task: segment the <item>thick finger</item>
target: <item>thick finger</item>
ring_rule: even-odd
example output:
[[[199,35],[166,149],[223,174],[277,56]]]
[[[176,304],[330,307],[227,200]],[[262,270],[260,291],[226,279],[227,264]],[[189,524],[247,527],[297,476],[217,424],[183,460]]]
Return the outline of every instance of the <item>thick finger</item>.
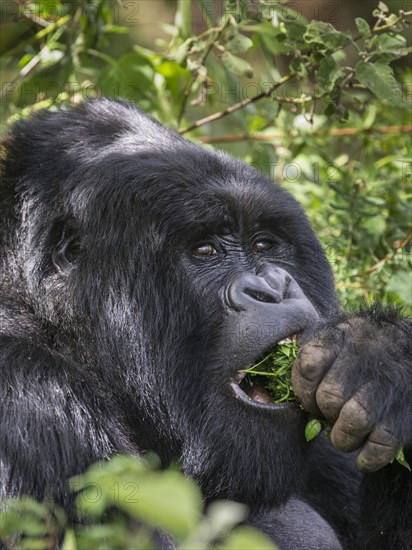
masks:
[[[348,367],[351,366],[353,359],[345,353],[341,352],[334,362],[330,369],[324,377],[316,392],[316,401],[319,411],[329,420],[333,422],[337,420],[344,404],[351,398],[353,391],[353,380],[348,379]]]
[[[331,421],[335,421],[338,417],[342,408],[347,400],[347,396],[345,393],[345,388],[336,380],[331,377],[328,379],[324,379],[319,386],[316,395],[316,402],[319,410],[325,418]]]
[[[315,414],[319,412],[316,403],[316,391],[321,381],[328,369],[335,359],[336,354],[333,350],[316,343],[308,343],[302,347],[296,360],[292,370],[292,383],[294,391],[297,396],[306,410]]]
[[[331,440],[335,447],[345,452],[350,452],[359,448],[363,443],[368,434],[372,431],[374,424],[369,403],[370,403],[370,385],[365,385],[351,398],[344,404],[340,412],[338,419],[334,425],[331,434]]]
[[[400,447],[399,443],[386,427],[378,425],[372,432],[357,457],[356,462],[358,469],[366,473],[370,473],[378,470],[391,462],[394,458]]]

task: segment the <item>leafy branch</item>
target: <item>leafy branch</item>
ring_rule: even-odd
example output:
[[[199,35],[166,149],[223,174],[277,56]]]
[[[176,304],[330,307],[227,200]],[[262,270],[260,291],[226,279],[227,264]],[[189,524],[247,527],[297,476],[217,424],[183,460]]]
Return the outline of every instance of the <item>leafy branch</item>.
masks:
[[[289,66],[291,70],[287,75],[280,78],[267,89],[252,96],[239,101],[223,110],[199,119],[191,125],[180,129],[180,133],[184,134],[208,123],[213,122],[248,106],[262,99],[270,97],[280,105],[284,104],[301,105],[304,110],[306,104],[313,103],[321,99],[326,99],[328,104],[324,111],[328,116],[335,115],[344,121],[347,117],[347,110],[341,103],[343,92],[355,93],[357,89],[368,89],[381,99],[404,108],[408,106],[396,82],[389,64],[393,60],[406,55],[411,49],[403,47],[405,41],[401,33],[403,27],[408,24],[412,11],[400,10],[398,15],[387,13],[388,8],[381,2],[374,14],[377,18],[377,24],[371,29],[366,21],[360,18],[355,19],[360,34],[353,37],[347,32],[339,32],[330,24],[319,21],[312,21],[306,25],[293,19],[293,26],[281,10],[277,13],[276,24],[271,23],[276,44],[272,44],[272,51],[287,54],[290,58]],[[205,49],[205,55],[200,58],[198,67],[204,63],[215,45],[220,52],[220,58],[228,70],[239,76],[247,76],[248,66],[244,60],[236,57],[227,50],[228,44],[218,44],[213,40]],[[273,96],[273,92],[293,78],[297,78],[299,83],[311,82],[311,86],[314,90],[312,94],[302,93],[299,97]],[[241,39],[248,39],[239,32],[239,28],[232,18],[228,18],[218,34],[220,39],[228,27],[233,26],[230,44],[236,36],[241,45],[236,53],[244,53],[248,48]],[[346,67],[339,64],[339,56],[347,46],[355,46],[359,60],[354,67]],[[206,70],[196,72],[185,91],[181,110],[179,116],[179,123],[183,116],[191,90],[199,76],[204,79],[207,72]],[[253,29],[260,41],[267,41],[268,20],[262,26],[243,24],[241,27],[243,32]],[[363,48],[358,47],[357,42],[363,40]]]
[[[206,61],[214,46],[218,45],[219,41],[227,27],[231,24],[233,24],[233,20],[229,17],[219,28],[208,29],[213,32],[213,36],[208,45],[204,50],[198,61],[192,67],[192,77],[189,83],[186,87],[183,93],[183,99],[178,116],[178,123],[179,125],[185,112],[187,102],[193,87],[200,75],[201,77],[202,68]],[[188,55],[192,55],[190,51]]]

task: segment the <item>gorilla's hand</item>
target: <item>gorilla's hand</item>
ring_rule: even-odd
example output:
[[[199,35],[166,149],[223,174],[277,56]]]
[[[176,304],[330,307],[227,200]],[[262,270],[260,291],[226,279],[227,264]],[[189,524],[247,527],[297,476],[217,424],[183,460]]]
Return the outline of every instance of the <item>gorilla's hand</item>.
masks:
[[[306,410],[316,415],[321,414],[334,424],[331,434],[331,440],[338,449],[347,452],[361,448],[357,458],[357,467],[364,472],[375,471],[389,463],[400,449],[412,446],[412,325],[406,320],[398,318],[391,312],[381,312],[378,316],[367,313],[326,325],[314,332],[303,344],[292,372],[293,389]]]

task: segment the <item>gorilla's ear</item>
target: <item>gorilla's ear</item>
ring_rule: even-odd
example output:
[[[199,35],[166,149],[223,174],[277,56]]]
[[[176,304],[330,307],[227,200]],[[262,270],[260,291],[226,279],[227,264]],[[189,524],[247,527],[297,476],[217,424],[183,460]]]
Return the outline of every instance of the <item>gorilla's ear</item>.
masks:
[[[80,252],[80,237],[77,229],[72,222],[61,227],[60,238],[56,245],[53,248],[51,254],[51,258],[56,271],[61,275],[66,275],[68,274]]]

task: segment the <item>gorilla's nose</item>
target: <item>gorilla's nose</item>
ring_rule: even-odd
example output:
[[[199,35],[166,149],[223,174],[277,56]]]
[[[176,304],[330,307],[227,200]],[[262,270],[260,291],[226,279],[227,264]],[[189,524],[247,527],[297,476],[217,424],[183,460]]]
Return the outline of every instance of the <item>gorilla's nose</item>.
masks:
[[[237,274],[228,285],[226,289],[226,301],[229,307],[237,311],[247,310],[260,302],[277,304],[288,298],[304,298],[303,292],[291,276],[284,269],[271,265],[264,265],[258,269],[256,274],[249,272],[242,272]]]

